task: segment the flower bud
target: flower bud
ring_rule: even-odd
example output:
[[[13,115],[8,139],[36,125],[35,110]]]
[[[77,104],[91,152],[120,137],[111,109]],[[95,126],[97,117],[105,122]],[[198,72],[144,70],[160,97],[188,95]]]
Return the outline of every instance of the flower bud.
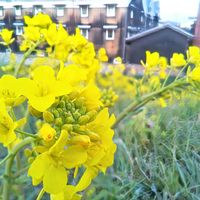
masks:
[[[72,116],[71,117],[67,117],[65,122],[69,124],[75,122],[75,121]]]
[[[32,154],[32,150],[31,150],[27,148],[24,150],[24,154],[27,158],[31,156]]]
[[[73,116],[75,120],[78,120],[81,115],[80,113],[76,112],[72,114],[74,115]]]
[[[100,140],[100,136],[97,134],[93,132],[89,131],[87,134],[90,138],[92,142],[95,142]]]
[[[32,162],[36,159],[33,157],[29,157],[28,159],[28,163],[31,163],[29,164],[34,163]]]
[[[79,113],[82,115],[86,114],[87,109],[84,105],[80,110],[79,108]]]
[[[42,117],[42,112],[40,112],[35,109],[31,106],[27,107],[29,108],[29,112],[34,116],[38,118]]]
[[[76,144],[81,145],[86,147],[89,146],[90,142],[90,137],[89,137],[86,135],[77,135],[79,136],[75,136],[71,138],[69,143],[72,144]]]
[[[48,142],[52,140],[55,136],[56,134],[56,130],[53,128],[47,123],[45,123],[39,131],[39,135],[42,139],[43,138],[44,141]]]
[[[53,113],[55,118],[58,118],[60,116],[58,111],[55,109],[51,111],[53,112],[51,113]]]
[[[83,125],[87,123],[90,119],[90,117],[88,115],[84,115],[80,117],[78,121],[79,124]]]
[[[89,116],[90,120],[93,120],[96,115],[97,115],[97,111],[93,110],[90,111],[86,114]]]
[[[54,121],[54,116],[51,112],[47,111],[46,110],[43,114],[43,117],[46,122],[51,123]]]
[[[59,103],[59,107],[61,108],[65,108],[65,101],[63,100],[62,99]]]
[[[73,126],[70,124],[64,124],[62,127],[62,129],[67,130],[69,132],[71,132],[73,130]]]
[[[56,118],[55,121],[55,125],[60,126],[64,125],[63,124],[63,122],[62,118],[58,117],[60,118]]]

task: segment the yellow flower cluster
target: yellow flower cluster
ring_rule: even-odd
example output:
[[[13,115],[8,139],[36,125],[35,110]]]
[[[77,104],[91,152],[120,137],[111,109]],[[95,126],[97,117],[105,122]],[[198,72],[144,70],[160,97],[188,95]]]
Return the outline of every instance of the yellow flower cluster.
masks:
[[[45,192],[49,193],[52,200],[73,200],[82,198],[79,193],[88,187],[101,170],[104,174],[107,168],[113,164],[114,154],[116,150],[116,146],[113,141],[114,132],[111,128],[115,121],[113,113],[110,117],[109,110],[105,108],[101,100],[101,93],[95,83],[96,74],[100,66],[100,61],[104,62],[108,60],[105,49],[100,49],[97,55],[94,49],[94,45],[83,37],[77,28],[75,35],[69,35],[61,24],[57,25],[46,15],[41,13],[31,18],[25,15],[25,22],[27,26],[24,29],[23,41],[20,48],[22,51],[26,51],[24,61],[29,53],[40,50],[36,49],[46,47],[45,51],[46,57],[41,59],[36,58],[31,66],[28,70],[24,67],[23,63],[15,68],[16,76],[10,75],[5,75],[0,78],[0,141],[6,147],[11,146],[16,139],[22,138],[23,132],[17,128],[25,123],[24,118],[17,121],[13,114],[13,110],[17,107],[22,107],[27,106],[29,112],[35,119],[41,122],[36,134],[33,135],[36,140],[31,151],[25,154],[31,156],[31,162],[28,174],[32,179],[33,186],[41,183]],[[3,30],[2,35],[4,42],[8,45],[13,41],[12,37],[12,33],[7,30]],[[24,69],[25,73],[18,78],[19,70]]]
[[[112,140],[114,133],[111,127],[115,120],[113,115],[110,117],[107,109],[103,109],[100,99],[100,92],[94,84],[86,82],[88,73],[86,69],[84,70],[76,66],[72,65],[67,67],[62,66],[60,70],[56,73],[50,66],[42,66],[38,67],[32,71],[31,78],[16,78],[10,75],[4,75],[0,80],[0,95],[1,99],[0,110],[0,127],[1,131],[0,136],[0,142],[7,146],[16,140],[16,135],[14,131],[18,126],[18,122],[14,122],[8,114],[6,110],[6,104],[8,107],[16,106],[22,103],[27,98],[29,107],[35,110],[35,113],[43,115],[44,123],[38,132],[38,136],[42,139],[35,148],[38,155],[31,165],[28,174],[33,178],[33,186],[43,182],[44,190],[52,195],[52,199],[57,199],[56,195],[64,195],[66,190],[77,197],[76,193],[82,191],[90,184],[92,179],[97,175],[99,171],[105,172],[107,167],[111,166],[113,162],[114,154],[116,147]],[[71,185],[68,181],[68,176],[73,168],[75,178],[80,168],[86,168],[79,181],[76,185]],[[68,195],[62,199],[72,199]],[[52,180],[52,174],[56,177]],[[40,115],[35,116],[40,117]]]
[[[100,73],[97,74],[97,82],[101,89],[102,88],[103,88],[102,95],[102,100],[105,106],[113,106],[118,99],[117,95],[118,96],[123,97],[124,94],[130,97],[134,97],[136,92],[135,84],[136,80],[133,76],[135,75],[135,74],[134,70],[133,73],[129,76],[124,74],[125,72],[125,68],[124,64],[121,63],[121,59],[122,58],[118,57],[114,60],[114,64],[111,64],[103,66]],[[109,101],[110,103],[107,102]]]

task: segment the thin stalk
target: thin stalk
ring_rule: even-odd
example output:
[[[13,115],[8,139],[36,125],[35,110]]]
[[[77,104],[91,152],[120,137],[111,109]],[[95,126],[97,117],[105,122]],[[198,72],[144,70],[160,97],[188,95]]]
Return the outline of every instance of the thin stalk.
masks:
[[[23,57],[19,63],[16,67],[14,74],[14,75],[16,78],[21,68],[24,64],[26,60],[37,47],[41,42],[41,40],[38,40],[33,46],[29,48],[29,49],[23,56]]]
[[[0,166],[6,162],[11,156],[13,156],[12,152],[11,154],[10,152],[4,159],[0,161]]]
[[[137,101],[135,101],[132,103],[121,113],[120,114],[117,118],[116,122],[113,124],[112,128],[116,128],[116,127],[119,123],[120,122],[131,112],[136,110],[142,106],[144,106],[144,105],[158,96],[162,95],[163,94],[167,91],[176,87],[180,85],[185,84],[185,82],[179,82],[183,80],[181,79],[179,79],[180,81],[173,82],[173,83],[164,87],[157,91],[151,93],[143,97]]]
[[[173,70],[173,67],[171,66],[170,70],[166,78],[165,79],[163,85],[162,83],[162,88],[165,86],[169,78],[170,77]]]
[[[36,138],[38,138],[38,136],[27,132],[16,129],[15,132],[19,133],[25,136]]]
[[[186,68],[188,65],[188,63],[183,67],[182,68],[179,72],[175,79],[175,81],[178,80],[178,79],[182,73]]]
[[[42,188],[37,197],[36,200],[41,200],[45,192],[43,188]]]
[[[3,190],[3,200],[9,200],[10,198],[9,199],[10,193],[10,185],[11,171],[14,160],[15,157],[18,152],[25,146],[33,142],[34,140],[34,138],[28,137],[26,138],[20,143],[13,148],[10,153],[11,156],[7,159],[4,175]]]

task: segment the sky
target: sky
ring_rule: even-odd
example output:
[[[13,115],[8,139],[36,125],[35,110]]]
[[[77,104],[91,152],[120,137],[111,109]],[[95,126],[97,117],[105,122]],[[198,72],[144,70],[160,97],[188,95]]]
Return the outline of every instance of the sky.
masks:
[[[199,4],[199,2],[200,0],[160,0],[160,16],[162,21],[173,21],[179,23],[187,23],[188,19],[188,17],[196,17],[197,15]]]

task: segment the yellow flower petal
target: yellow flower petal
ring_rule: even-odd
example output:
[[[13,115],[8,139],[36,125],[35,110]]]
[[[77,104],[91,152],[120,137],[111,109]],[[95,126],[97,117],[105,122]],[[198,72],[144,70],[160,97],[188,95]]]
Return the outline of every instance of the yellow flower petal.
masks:
[[[32,177],[33,181],[33,185],[35,185],[39,184],[42,180],[46,170],[50,167],[49,166],[51,163],[50,157],[46,154],[48,153],[43,153],[36,157],[36,158],[32,164],[31,165],[28,171],[28,175]]]
[[[73,145],[75,146],[71,146],[64,151],[63,156],[63,165],[67,168],[73,168],[84,163],[87,159],[87,153],[85,149],[81,146],[77,145]]]
[[[43,182],[43,186],[45,191],[52,194],[56,194],[59,193],[64,190],[65,187],[67,183],[67,172],[64,167],[58,165],[56,166],[52,164],[46,168],[46,171],[44,175]]]

